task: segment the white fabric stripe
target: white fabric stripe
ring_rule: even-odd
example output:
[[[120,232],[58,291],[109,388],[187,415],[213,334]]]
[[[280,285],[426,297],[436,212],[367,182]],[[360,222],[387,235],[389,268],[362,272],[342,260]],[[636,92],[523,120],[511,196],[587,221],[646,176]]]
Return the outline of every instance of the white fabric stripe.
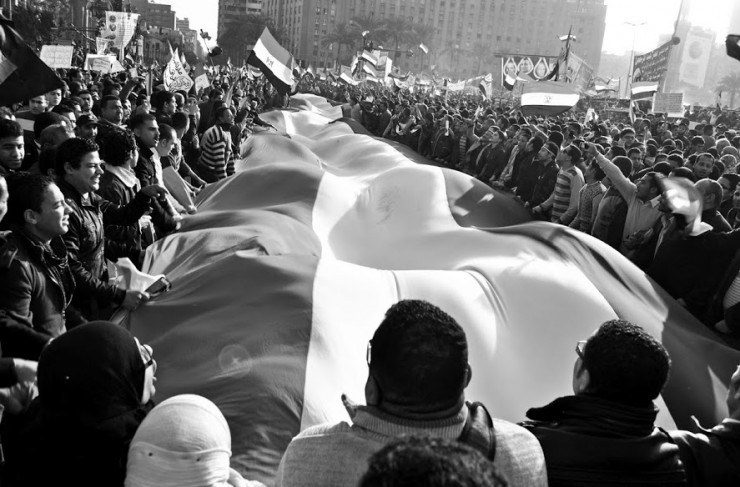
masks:
[[[292,68],[286,65],[286,62],[290,62],[290,60],[282,60],[282,61],[269,51],[260,38],[254,48],[254,53],[273,73],[277,77],[287,85],[292,85],[293,81],[292,74]]]
[[[656,92],[659,86],[658,83],[640,84],[636,83],[631,86],[631,93],[634,94],[647,93]]]
[[[364,403],[363,389],[367,374],[365,347],[387,308],[399,299],[413,298],[426,299],[445,309],[462,324],[468,336],[473,378],[466,397],[484,401],[501,418],[517,421],[523,418],[522,404],[541,405],[570,391],[573,340],[576,335],[589,336],[597,324],[614,317],[613,310],[578,268],[568,263],[547,258],[538,251],[528,249],[516,235],[500,235],[458,226],[450,212],[443,170],[414,164],[386,144],[362,135],[334,137],[320,155],[325,171],[313,210],[312,225],[322,245],[322,255],[314,281],[312,334],[308,352],[301,429],[323,422],[336,422],[348,419],[339,397],[344,392],[355,402]],[[554,368],[551,350],[567,359]],[[672,421],[662,408],[661,424],[670,425]],[[465,248],[465,252],[444,252],[444,248]],[[324,145],[319,140],[311,149],[315,152]],[[542,380],[542,370],[550,370],[547,380]],[[538,306],[532,306],[532,296],[538,296]],[[660,337],[661,329],[649,330]]]
[[[580,98],[578,94],[563,94],[539,92],[535,92],[531,93],[523,93],[521,97],[521,105],[524,106],[536,105],[549,106],[574,106]]]

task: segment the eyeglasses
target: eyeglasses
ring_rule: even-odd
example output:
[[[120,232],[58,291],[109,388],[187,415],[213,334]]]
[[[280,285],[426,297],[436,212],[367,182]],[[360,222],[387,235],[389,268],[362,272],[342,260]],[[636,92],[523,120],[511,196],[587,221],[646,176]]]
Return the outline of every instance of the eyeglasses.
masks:
[[[143,361],[145,365],[145,369],[153,365],[154,364],[153,353],[152,347],[148,345],[141,345],[140,343],[139,347],[141,356]]]
[[[578,356],[582,360],[584,360],[584,349],[587,342],[587,340],[581,340],[577,342],[575,350]]]

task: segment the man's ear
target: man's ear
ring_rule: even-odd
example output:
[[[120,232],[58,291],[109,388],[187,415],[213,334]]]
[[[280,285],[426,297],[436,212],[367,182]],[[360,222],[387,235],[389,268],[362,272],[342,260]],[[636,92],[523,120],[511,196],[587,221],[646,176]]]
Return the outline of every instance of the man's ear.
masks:
[[[467,365],[465,382],[465,386],[466,388],[469,384],[472,378],[472,368],[470,364],[468,363]]]
[[[574,367],[572,384],[573,388],[573,391],[576,395],[581,394],[588,390],[590,386],[590,374],[582,360],[578,359]]]
[[[382,396],[380,388],[377,382],[372,375],[369,374],[366,382],[365,389],[365,396],[366,404],[371,406],[375,406],[379,404]]]
[[[36,224],[37,223],[36,212],[31,209],[26,209],[23,214],[24,218],[24,222],[32,224]]]

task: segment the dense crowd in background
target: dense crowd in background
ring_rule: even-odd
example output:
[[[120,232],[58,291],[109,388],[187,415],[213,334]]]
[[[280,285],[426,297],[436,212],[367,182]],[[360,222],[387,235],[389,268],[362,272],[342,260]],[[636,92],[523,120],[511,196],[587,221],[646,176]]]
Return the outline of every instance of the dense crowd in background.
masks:
[[[0,383],[3,483],[10,486],[61,485],[255,485],[230,468],[231,439],[227,422],[216,406],[203,397],[181,394],[154,406],[156,363],[152,348],[109,321],[118,309],[134,311],[154,293],[122,289],[110,263],[125,257],[140,269],[147,246],[179,229],[183,218],[198,211],[192,201],[203,187],[231,176],[242,144],[258,130],[275,130],[259,117],[265,110],[288,107],[289,95],[277,93],[265,80],[219,74],[202,93],[170,92],[161,85],[149,92],[143,78],[70,69],[63,73],[65,87],[0,110]],[[368,345],[365,407],[342,397],[351,421],[311,428],[290,441],[277,473],[277,485],[530,485],[737,485],[739,480],[740,372],[732,375],[727,399],[728,419],[711,430],[667,432],[655,426],[655,402],[668,377],[671,359],[663,346],[638,326],[624,321],[605,322],[575,347],[574,394],[523,412],[520,426],[492,417],[483,404],[466,402],[464,391],[471,377],[465,333],[453,318],[429,302],[403,301],[391,307]],[[707,326],[724,334],[740,333],[737,305],[740,301],[740,175],[736,174],[740,144],[740,122],[735,114],[712,109],[690,111],[683,120],[642,113],[632,122],[612,122],[593,112],[572,111],[555,117],[525,117],[514,105],[469,94],[348,85],[306,77],[293,91],[318,94],[342,106],[346,121],[362,131],[397,143],[441,166],[463,172],[521,202],[534,218],[569,227],[604,241],[638,265]]]

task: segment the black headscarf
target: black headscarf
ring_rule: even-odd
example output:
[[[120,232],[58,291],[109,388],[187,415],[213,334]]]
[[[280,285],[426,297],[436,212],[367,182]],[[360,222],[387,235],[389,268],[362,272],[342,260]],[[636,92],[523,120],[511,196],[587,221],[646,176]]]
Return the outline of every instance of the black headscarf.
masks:
[[[134,337],[127,330],[108,322],[91,322],[77,327],[56,338],[45,348],[40,357],[37,376],[39,396],[32,407],[30,425],[22,435],[20,468],[26,459],[31,464],[30,468],[22,468],[18,477],[22,485],[48,485],[49,480],[58,485],[67,485],[67,481],[78,486],[121,486],[124,478],[128,446],[139,425],[153,405],[151,401],[145,405],[140,405],[145,379],[145,365]]]

